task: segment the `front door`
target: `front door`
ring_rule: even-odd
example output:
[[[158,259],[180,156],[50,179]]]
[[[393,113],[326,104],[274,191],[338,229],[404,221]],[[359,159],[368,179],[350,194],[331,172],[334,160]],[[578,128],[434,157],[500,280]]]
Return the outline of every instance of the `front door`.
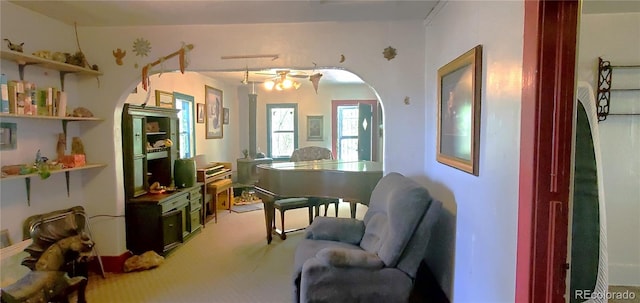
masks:
[[[361,102],[358,106],[358,142],[357,146],[358,158],[359,161],[365,160],[370,161],[372,158],[371,152],[372,150],[372,132],[371,130],[374,126],[372,122],[372,106]]]

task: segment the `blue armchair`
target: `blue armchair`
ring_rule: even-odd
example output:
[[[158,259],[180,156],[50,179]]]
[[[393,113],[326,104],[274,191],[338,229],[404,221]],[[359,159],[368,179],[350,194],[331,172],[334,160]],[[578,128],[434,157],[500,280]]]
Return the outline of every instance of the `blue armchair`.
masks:
[[[407,302],[412,290],[417,270],[425,255],[432,228],[438,218],[442,203],[432,198],[427,190],[412,180],[398,173],[390,173],[379,181],[372,193],[368,209],[363,220],[349,218],[317,217],[307,229],[305,237],[296,248],[294,266],[293,282],[294,286],[293,302]]]

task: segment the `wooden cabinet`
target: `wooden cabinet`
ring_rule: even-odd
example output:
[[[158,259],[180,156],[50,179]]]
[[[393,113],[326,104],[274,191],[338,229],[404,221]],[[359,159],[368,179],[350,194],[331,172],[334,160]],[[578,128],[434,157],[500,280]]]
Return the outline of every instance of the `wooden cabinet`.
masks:
[[[173,186],[173,168],[175,159],[179,158],[178,125],[178,110],[158,107],[144,107],[136,105],[125,104],[123,109],[122,120],[123,159],[124,171],[125,195],[128,198],[136,197],[147,193],[149,186],[155,182],[159,182],[161,186]]]
[[[126,205],[125,211],[127,248],[135,254],[140,254],[152,250],[164,256],[189,238],[202,227],[202,204],[201,183],[169,193],[156,194],[149,192],[149,186],[155,182],[167,187],[174,187],[174,161],[179,158],[178,125],[178,110],[165,108],[124,104],[122,118],[123,164]]]
[[[202,184],[199,183],[195,186],[182,189],[172,193],[154,194],[149,193],[128,200],[126,206],[126,233],[127,247],[135,254],[140,254],[150,250],[155,250],[158,254],[165,255],[189,238],[201,228],[202,196],[199,189]]]

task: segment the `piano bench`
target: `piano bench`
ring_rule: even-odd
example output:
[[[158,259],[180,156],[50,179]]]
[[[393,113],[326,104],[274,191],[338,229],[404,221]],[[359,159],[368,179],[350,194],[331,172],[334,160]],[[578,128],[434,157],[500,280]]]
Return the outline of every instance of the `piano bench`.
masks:
[[[279,199],[274,201],[274,208],[279,210],[281,219],[281,224],[282,228],[280,231],[275,228],[275,215],[272,223],[273,229],[277,233],[279,234],[281,239],[284,240],[286,239],[286,232],[290,232],[304,229],[304,228],[285,230],[284,223],[285,225],[284,215],[286,210],[293,209],[302,208],[307,207],[309,214],[309,224],[311,224],[313,220],[313,210],[315,206],[315,203],[306,198],[288,198],[284,199]]]
[[[207,185],[207,192],[211,194],[212,198],[209,207],[212,212],[213,212],[216,223],[217,221],[217,210],[218,200],[221,194],[225,194],[226,196],[223,205],[227,204],[226,205],[229,211],[231,212],[232,205],[233,201],[233,194],[232,179],[222,179],[211,183]]]

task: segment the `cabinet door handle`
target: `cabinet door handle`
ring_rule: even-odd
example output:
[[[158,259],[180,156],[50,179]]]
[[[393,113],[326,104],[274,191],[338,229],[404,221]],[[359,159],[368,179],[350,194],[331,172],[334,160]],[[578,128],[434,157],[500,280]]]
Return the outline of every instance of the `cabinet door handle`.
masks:
[[[169,227],[174,227],[174,224],[169,224]]]

